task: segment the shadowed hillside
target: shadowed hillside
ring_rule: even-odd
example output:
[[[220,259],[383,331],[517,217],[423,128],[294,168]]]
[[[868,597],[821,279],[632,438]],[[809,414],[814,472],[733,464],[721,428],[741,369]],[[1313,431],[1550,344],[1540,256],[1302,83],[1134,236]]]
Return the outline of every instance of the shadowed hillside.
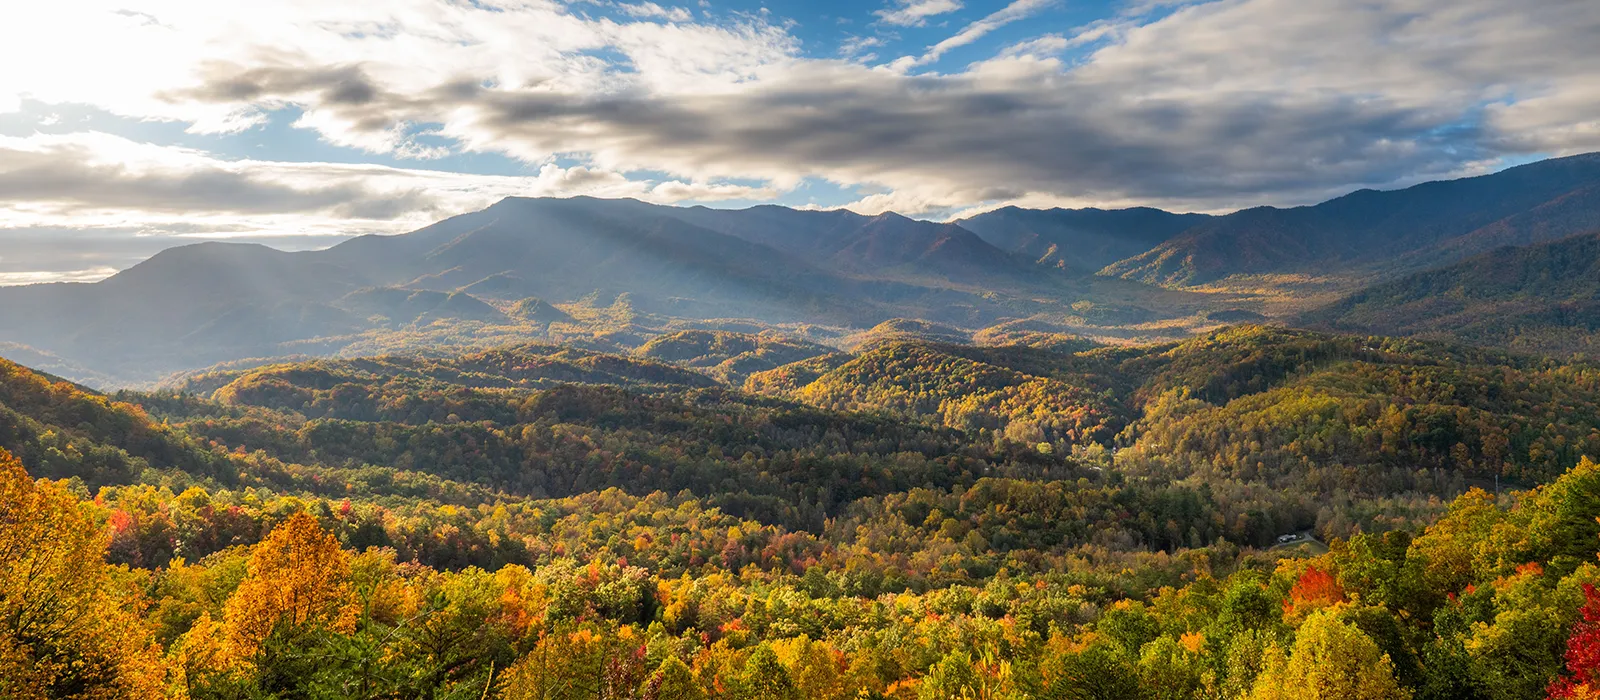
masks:
[[[1174,214],[1152,208],[1138,208],[1122,210],[1070,209],[1033,210],[1006,207],[955,222],[998,248],[1018,254],[1041,265],[1060,268],[1080,274],[1091,274],[1117,261],[1142,254],[1186,230],[1206,222],[1212,217],[1195,214]]]
[[[1315,206],[1286,209],[1260,207],[1208,220],[1141,254],[1105,267],[1104,274],[1165,285],[1200,285],[1237,275],[1305,273],[1315,275],[1391,275],[1447,262],[1509,242],[1528,243],[1579,233],[1600,223],[1585,202],[1591,202],[1600,183],[1600,154],[1588,154],[1539,162],[1480,177],[1428,183],[1397,191],[1360,191]]]
[[[1444,268],[1420,273],[1371,287],[1328,307],[1306,314],[1300,321],[1310,326],[1346,331],[1434,338],[1543,354],[1600,356],[1600,345],[1594,333],[1600,329],[1600,233],[1590,233],[1551,243],[1519,248],[1506,247]]]

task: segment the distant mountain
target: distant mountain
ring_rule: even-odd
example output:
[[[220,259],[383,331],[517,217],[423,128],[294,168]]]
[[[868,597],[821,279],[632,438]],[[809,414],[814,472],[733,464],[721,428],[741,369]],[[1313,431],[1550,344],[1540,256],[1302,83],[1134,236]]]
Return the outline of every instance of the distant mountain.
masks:
[[[1600,231],[1528,247],[1504,247],[1441,269],[1418,273],[1371,287],[1303,317],[1300,322],[1311,327],[1366,333],[1444,339],[1478,345],[1557,355],[1581,354],[1600,358],[1600,240]]]
[[[1107,266],[1102,273],[1155,284],[1196,286],[1236,275],[1285,274],[1391,276],[1446,263],[1508,243],[1533,243],[1563,237],[1600,225],[1600,213],[1593,206],[1600,196],[1600,153],[1543,161],[1484,176],[1423,184],[1397,191],[1363,190],[1314,206],[1285,209],[1262,207],[1210,219],[1145,252]]]
[[[1545,161],[1478,178],[1432,183],[1392,192],[1361,191],[1314,207],[1253,209],[1219,217],[1153,210],[997,210],[952,224],[840,211],[803,211],[770,205],[738,210],[659,206],[632,200],[511,198],[403,235],[358,237],[327,250],[289,253],[257,245],[207,243],[168,250],[99,283],[0,288],[0,342],[21,346],[70,378],[103,387],[151,384],[171,374],[243,359],[473,350],[535,340],[625,355],[660,335],[691,329],[760,333],[769,329],[800,340],[852,349],[902,337],[1069,348],[1088,338],[1134,342],[1177,338],[1221,324],[1285,316],[1369,283],[1452,263],[1503,245],[1540,243],[1600,226],[1600,154]],[[1203,293],[1173,287],[1207,283],[1236,275],[1259,275],[1248,288]],[[750,356],[716,372],[727,383],[764,369],[773,358]]]
[[[1068,209],[1031,210],[1014,207],[1006,207],[955,222],[994,246],[1044,264],[1084,274],[1092,274],[1117,261],[1138,255],[1163,243],[1182,232],[1214,218],[1203,214],[1175,214],[1152,208],[1137,208],[1120,210]]]
[[[630,326],[641,316],[714,322],[745,318],[762,325],[816,324],[861,329],[894,317],[907,316],[982,327],[1005,318],[1042,313],[1079,283],[1019,260],[958,226],[913,220],[896,215],[869,216],[768,207],[734,211],[657,206],[630,200],[509,198],[479,212],[456,216],[405,235],[360,237],[323,251],[287,253],[256,245],[210,243],[171,249],[99,283],[0,288],[0,339],[54,356],[104,385],[155,380],[163,375],[238,359],[293,354],[374,353],[442,345],[496,344],[537,337],[623,351],[647,339]],[[605,309],[577,319],[560,305],[576,303]]]

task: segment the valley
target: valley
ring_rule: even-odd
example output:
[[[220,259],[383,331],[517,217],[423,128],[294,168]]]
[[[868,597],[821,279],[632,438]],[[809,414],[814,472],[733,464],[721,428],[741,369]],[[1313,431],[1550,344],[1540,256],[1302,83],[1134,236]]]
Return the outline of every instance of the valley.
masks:
[[[60,594],[72,601],[21,656],[0,645],[0,675],[58,689],[94,678],[25,659],[87,658],[123,697],[305,697],[898,698],[1259,697],[1306,674],[1275,661],[1283,652],[1355,664],[1377,698],[1534,697],[1562,678],[1575,624],[1600,610],[1600,365],[1591,359],[1597,238],[1559,202],[1580,201],[1591,157],[1508,170],[1486,200],[1483,182],[1438,183],[1305,209],[1204,216],[1147,211],[1000,210],[952,224],[769,207],[730,211],[661,207],[628,200],[510,200],[405,235],[361,238],[312,253],[213,243],[171,249],[99,283],[0,288],[0,513],[0,553],[46,574],[0,579],[0,604]],[[1419,220],[1436,222],[1381,256],[1350,242],[1317,242],[1313,222],[1381,240]]]

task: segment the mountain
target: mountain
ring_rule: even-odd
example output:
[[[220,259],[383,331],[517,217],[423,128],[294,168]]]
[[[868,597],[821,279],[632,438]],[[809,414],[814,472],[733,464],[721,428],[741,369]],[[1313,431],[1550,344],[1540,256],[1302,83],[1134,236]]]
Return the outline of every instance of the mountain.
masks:
[[[1006,318],[1041,313],[1078,283],[1042,273],[957,226],[912,220],[898,215],[864,216],[846,212],[803,212],[772,206],[740,211],[663,207],[630,200],[508,198],[482,211],[456,216],[405,235],[359,237],[324,251],[287,253],[256,245],[210,243],[171,249],[99,283],[0,289],[0,339],[60,358],[59,367],[83,367],[81,376],[108,384],[151,382],[166,374],[242,358],[492,345],[535,336],[606,349],[627,349],[655,333],[635,327],[646,319],[695,319],[722,324],[728,319],[748,319],[763,327],[797,323],[861,329],[900,315],[982,327]],[[596,311],[575,313],[573,303]]]
[[[969,230],[957,225],[915,220],[894,213],[866,216],[847,211],[802,211],[779,206],[760,206],[738,211],[717,210],[700,207],[672,210],[672,215],[722,233],[779,250],[823,268],[858,275],[917,280],[942,279],[966,282],[996,282],[996,278],[1011,279],[1027,277],[1027,269]]]
[[[1203,214],[1175,214],[1152,208],[1136,208],[1120,210],[1068,209],[1031,210],[1014,207],[1005,207],[954,222],[996,247],[1044,264],[1089,275],[1120,260],[1139,255],[1183,232],[1214,218]]]
[[[1504,247],[1440,269],[1418,273],[1367,288],[1332,305],[1306,314],[1299,322],[1315,328],[1440,339],[1554,355],[1580,354],[1600,358],[1600,339],[1594,335],[1600,328],[1600,230],[1550,243],[1523,247]]]
[[[71,378],[104,386],[149,385],[171,374],[248,358],[472,351],[535,339],[616,353],[632,352],[655,336],[693,329],[759,333],[768,329],[813,344],[852,348],[885,333],[865,330],[896,318],[926,324],[944,339],[1012,342],[1069,348],[1081,337],[1102,341],[1169,341],[1230,323],[1285,317],[1369,283],[1451,263],[1504,245],[1537,243],[1600,226],[1600,153],[1539,162],[1490,175],[1385,192],[1361,191],[1313,207],[1252,209],[1218,217],[1146,209],[1026,211],[1009,207],[954,223],[764,206],[741,210],[657,206],[632,200],[512,198],[402,235],[358,237],[323,251],[287,253],[256,245],[209,243],[168,250],[99,283],[0,288],[0,342],[25,347]],[[1249,284],[1219,291],[1181,288],[1241,275],[1258,277]],[[765,364],[719,374],[733,384]]]
[[[1147,251],[1107,266],[1101,274],[1165,285],[1202,285],[1236,275],[1295,274],[1317,276],[1390,277],[1453,261],[1508,243],[1533,243],[1574,234],[1600,225],[1600,216],[1592,205],[1600,199],[1600,154],[1587,154],[1538,162],[1479,177],[1427,183],[1396,191],[1363,190],[1318,205],[1286,209],[1259,207],[1208,220]]]

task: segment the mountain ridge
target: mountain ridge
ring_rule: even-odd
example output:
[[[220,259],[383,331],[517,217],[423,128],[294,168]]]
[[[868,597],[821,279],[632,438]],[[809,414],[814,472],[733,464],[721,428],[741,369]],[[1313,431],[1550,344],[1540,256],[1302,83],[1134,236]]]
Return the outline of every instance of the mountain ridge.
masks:
[[[1516,225],[1526,231],[1538,223],[1548,224],[1547,230],[1527,233],[1532,243],[1582,231],[1554,218],[1531,220],[1531,212],[1573,193],[1600,185],[1600,152],[1539,161],[1480,176],[1423,183],[1399,190],[1360,190],[1319,204],[1292,208],[1255,207],[1210,220],[1136,256],[1109,265],[1100,273],[1153,284],[1191,286],[1216,282],[1233,275],[1300,273],[1402,274],[1430,264],[1446,264],[1477,251],[1473,248],[1452,252],[1449,245],[1496,224],[1520,215],[1528,215]]]

